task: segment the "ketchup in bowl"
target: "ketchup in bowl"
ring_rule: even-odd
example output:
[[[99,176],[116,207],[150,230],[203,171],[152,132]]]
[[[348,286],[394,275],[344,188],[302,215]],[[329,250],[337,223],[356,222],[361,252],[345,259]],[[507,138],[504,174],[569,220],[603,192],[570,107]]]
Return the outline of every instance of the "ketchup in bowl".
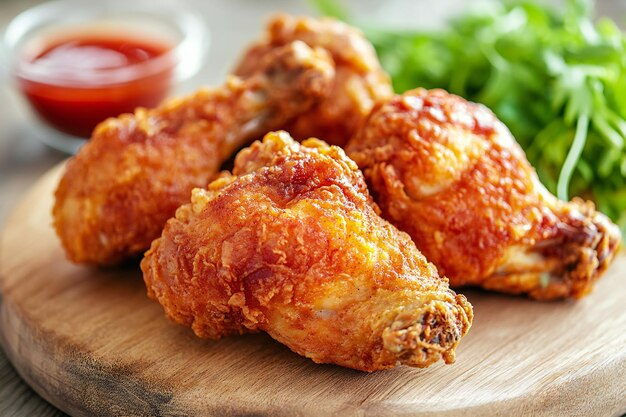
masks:
[[[163,100],[172,88],[181,88],[205,66],[210,36],[201,12],[182,2],[146,0],[111,0],[92,2],[81,0],[54,0],[38,5],[19,14],[10,22],[3,34],[0,45],[0,67],[7,68],[12,77],[13,85],[24,97],[32,109],[33,123],[28,127],[34,137],[55,148],[73,154],[83,145],[95,126],[107,118],[134,111],[138,107],[153,107]]]
[[[18,64],[17,78],[18,86],[41,118],[60,131],[79,137],[89,137],[94,127],[106,118],[133,111],[138,106],[155,107],[167,94],[172,84],[175,61],[166,53],[173,48],[173,44],[164,39],[131,34],[119,35],[112,31],[100,30],[56,34],[48,37],[48,42],[39,41],[27,49]]]

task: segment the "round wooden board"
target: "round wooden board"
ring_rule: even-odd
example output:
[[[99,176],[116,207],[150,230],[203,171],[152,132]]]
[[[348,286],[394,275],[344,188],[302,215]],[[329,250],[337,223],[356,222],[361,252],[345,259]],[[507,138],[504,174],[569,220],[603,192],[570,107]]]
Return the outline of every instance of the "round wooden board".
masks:
[[[52,193],[63,167],[56,167],[34,187],[9,219],[0,243],[0,338],[6,353],[24,379],[48,401],[71,415],[80,416],[283,415],[319,416],[328,415],[439,415],[531,415],[535,416],[614,415],[626,412],[626,339],[625,286],[626,257],[622,253],[591,296],[578,302],[543,303],[473,291],[465,292],[475,308],[474,326],[458,348],[457,363],[449,367],[440,363],[425,369],[400,368],[369,374],[329,365],[316,365],[262,334],[228,338],[217,342],[197,339],[190,330],[167,321],[160,306],[146,297],[141,274],[136,264],[120,269],[97,270],[68,263],[50,225]]]

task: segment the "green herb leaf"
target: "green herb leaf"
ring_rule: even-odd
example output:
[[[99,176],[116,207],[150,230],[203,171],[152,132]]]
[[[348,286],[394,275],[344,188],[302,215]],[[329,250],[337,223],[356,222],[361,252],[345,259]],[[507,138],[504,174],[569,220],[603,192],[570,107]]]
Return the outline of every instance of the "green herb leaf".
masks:
[[[362,28],[377,50],[383,66],[391,75],[394,87],[399,92],[418,87],[442,88],[488,106],[507,125],[523,148],[547,188],[564,200],[575,193],[595,200],[599,208],[626,229],[626,36],[611,19],[603,18],[594,23],[592,17],[593,8],[591,0],[565,0],[565,8],[556,9],[530,0],[512,0],[458,16],[451,20],[445,29],[435,32],[396,30],[392,28]],[[349,19],[331,0],[313,0],[322,13]]]
[[[347,10],[345,6],[341,1],[337,0],[309,0],[310,5],[315,9],[322,15],[332,17],[343,20],[347,20],[348,16]]]

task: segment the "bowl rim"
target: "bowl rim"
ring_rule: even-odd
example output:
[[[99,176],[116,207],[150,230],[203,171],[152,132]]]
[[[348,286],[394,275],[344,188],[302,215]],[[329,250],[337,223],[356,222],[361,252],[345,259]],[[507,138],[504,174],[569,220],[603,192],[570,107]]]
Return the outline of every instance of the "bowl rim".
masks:
[[[86,88],[101,88],[106,86],[123,84],[147,77],[173,69],[175,82],[181,82],[190,78],[200,70],[207,57],[211,38],[208,24],[201,14],[185,1],[169,2],[145,0],[108,0],[94,3],[77,0],[56,0],[25,9],[11,20],[2,34],[2,48],[3,62],[7,63],[9,73],[19,79],[51,85]],[[59,25],[59,32],[63,33],[63,26],[67,25],[68,35],[72,34],[72,27],[76,28],[78,24],[101,19],[110,14],[129,17],[133,14],[140,15],[144,18],[156,18],[157,14],[161,20],[165,20],[181,33],[181,39],[166,52],[141,62],[122,67],[87,71],[84,77],[55,75],[37,68],[37,64],[23,59],[23,44],[24,39],[58,22],[54,19],[69,14],[79,19],[79,21]],[[89,33],[84,28],[82,33]]]

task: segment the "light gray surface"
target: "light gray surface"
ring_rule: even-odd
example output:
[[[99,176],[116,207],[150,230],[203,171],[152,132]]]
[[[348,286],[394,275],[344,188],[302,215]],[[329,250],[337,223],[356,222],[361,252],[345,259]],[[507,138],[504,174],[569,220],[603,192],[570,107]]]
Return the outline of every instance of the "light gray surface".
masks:
[[[65,159],[66,155],[48,148],[37,140],[29,115],[27,107],[4,76],[0,81],[0,225],[3,224],[11,209],[32,183],[51,167]],[[260,33],[264,21],[274,11],[282,11],[300,14],[310,12],[305,1],[273,0],[210,0],[196,3],[196,7],[206,19],[212,32],[211,49],[206,67],[194,80],[179,88],[179,92],[188,92],[200,84],[219,84],[235,61],[243,46]],[[433,26],[438,24],[446,14],[457,11],[468,3],[461,0],[452,0],[433,2],[429,0],[415,0],[392,2],[382,0],[354,1],[355,12],[404,25]],[[51,406],[24,384],[0,349],[0,416],[61,416],[66,415]],[[0,28],[4,29],[9,20],[20,11],[40,2],[31,0],[0,0]],[[614,0],[598,0],[598,11],[600,15],[608,15],[618,19],[626,14],[626,1]]]

